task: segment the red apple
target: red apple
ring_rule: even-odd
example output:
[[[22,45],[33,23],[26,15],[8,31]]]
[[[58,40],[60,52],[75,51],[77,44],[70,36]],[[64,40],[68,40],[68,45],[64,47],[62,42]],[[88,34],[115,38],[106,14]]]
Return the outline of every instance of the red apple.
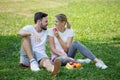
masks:
[[[76,67],[76,63],[73,63],[73,65],[72,65],[75,69]]]
[[[72,65],[73,65],[74,62],[70,61],[69,64]]]
[[[53,28],[53,31],[56,32],[57,30],[57,28]]]

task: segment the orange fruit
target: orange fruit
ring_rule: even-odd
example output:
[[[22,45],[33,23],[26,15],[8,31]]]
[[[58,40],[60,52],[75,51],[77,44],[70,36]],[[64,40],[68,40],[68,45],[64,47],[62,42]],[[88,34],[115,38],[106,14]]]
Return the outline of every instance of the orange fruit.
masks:
[[[81,68],[82,66],[80,63],[76,63],[76,68]]]

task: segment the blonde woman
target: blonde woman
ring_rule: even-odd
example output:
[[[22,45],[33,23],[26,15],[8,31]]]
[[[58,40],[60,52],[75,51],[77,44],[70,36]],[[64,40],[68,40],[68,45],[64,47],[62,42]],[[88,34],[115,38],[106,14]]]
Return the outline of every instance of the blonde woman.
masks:
[[[96,63],[96,67],[103,69],[106,69],[107,67],[102,60],[98,59],[95,55],[93,55],[91,51],[86,48],[85,46],[80,43],[76,41],[73,41],[74,34],[73,30],[72,30],[70,25],[65,14],[57,14],[55,17],[55,24],[54,28],[52,28],[48,31],[50,46],[52,57],[52,59],[53,63],[56,59],[60,59],[63,66],[64,65],[69,61],[74,59],[72,58],[76,57],[75,56],[77,50],[84,56],[88,58]]]

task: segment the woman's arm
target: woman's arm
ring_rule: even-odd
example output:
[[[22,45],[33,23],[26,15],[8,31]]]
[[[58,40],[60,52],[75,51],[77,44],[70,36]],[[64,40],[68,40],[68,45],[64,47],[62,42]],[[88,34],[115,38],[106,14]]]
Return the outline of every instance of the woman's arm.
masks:
[[[73,37],[69,37],[66,43],[62,41],[64,40],[61,39],[61,37],[57,37],[58,40],[65,52],[67,52],[73,40]]]
[[[73,37],[68,37],[66,44],[61,38],[59,35],[58,31],[56,30],[55,32],[53,29],[54,34],[58,40],[60,44],[64,50],[66,52],[67,52],[73,40]]]
[[[56,54],[60,56],[66,56],[63,54],[55,48],[54,38],[50,36],[48,36],[49,43],[51,51]]]

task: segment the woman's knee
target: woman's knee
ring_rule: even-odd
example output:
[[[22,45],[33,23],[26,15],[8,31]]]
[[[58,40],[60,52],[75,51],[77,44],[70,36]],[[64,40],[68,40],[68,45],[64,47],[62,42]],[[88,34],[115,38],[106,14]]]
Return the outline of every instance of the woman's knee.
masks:
[[[78,44],[78,41],[73,41],[73,44]]]
[[[80,43],[78,41],[74,41],[72,44],[72,46],[76,46]]]

